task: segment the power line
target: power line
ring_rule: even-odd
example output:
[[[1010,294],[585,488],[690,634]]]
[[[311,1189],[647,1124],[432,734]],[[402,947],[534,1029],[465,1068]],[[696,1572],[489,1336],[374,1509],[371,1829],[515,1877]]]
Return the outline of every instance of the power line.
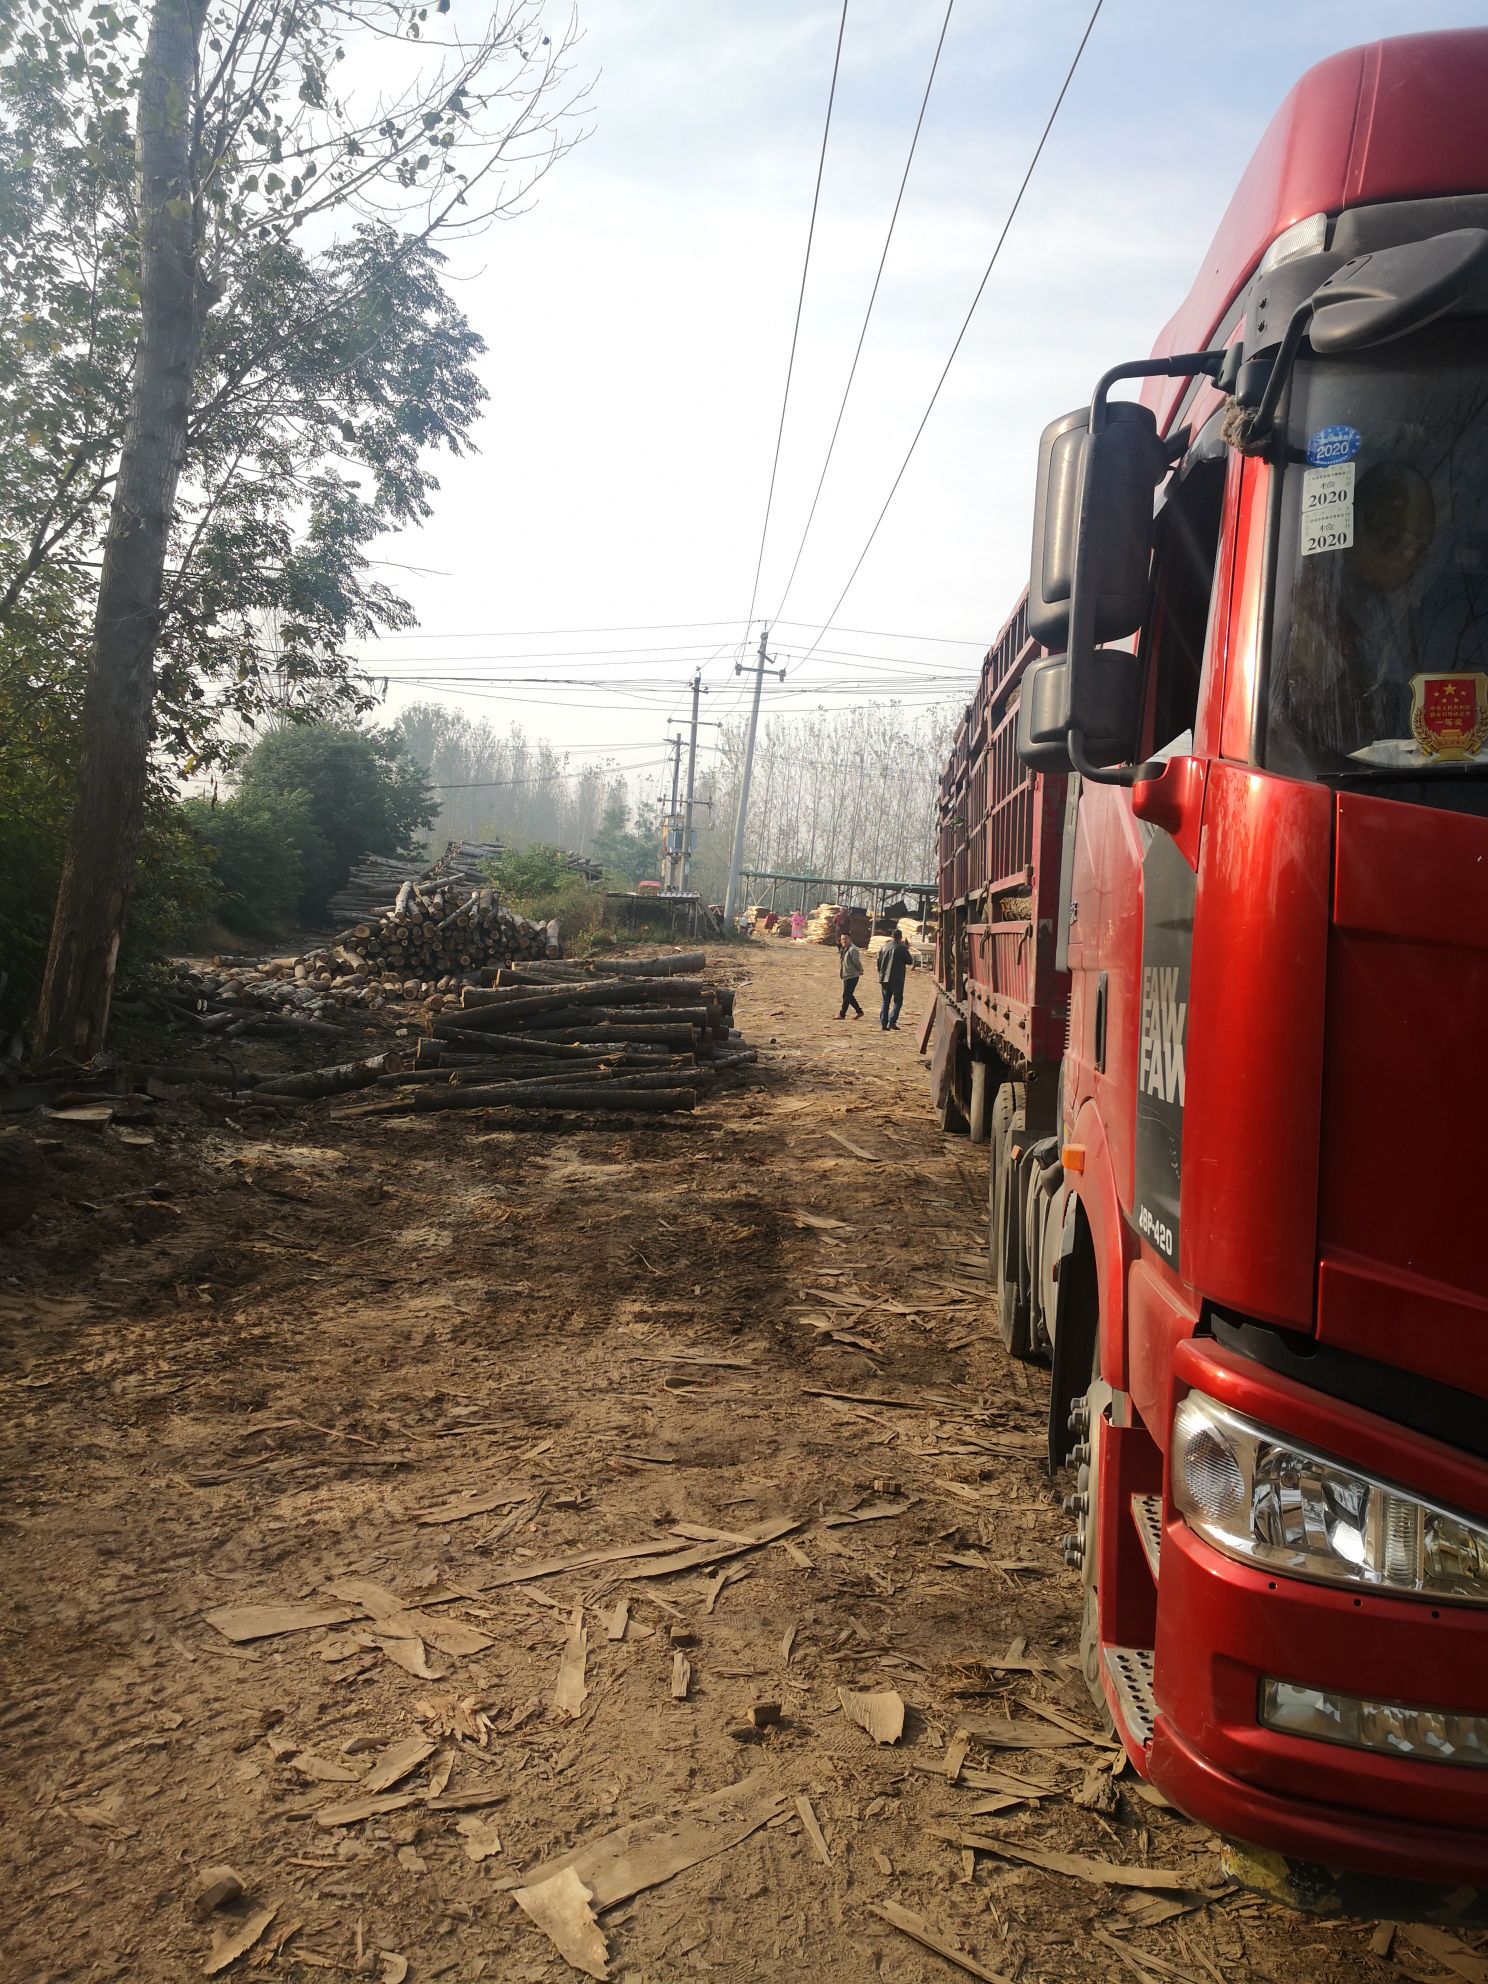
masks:
[[[556,772],[519,779],[501,780],[479,780],[456,782],[430,782],[429,789],[436,792],[484,789],[506,789],[514,787],[558,783],[609,773],[628,781],[641,779],[654,769],[657,760],[637,767],[626,768],[599,761],[572,772]]]
[[[970,646],[985,651],[989,644],[987,637],[960,637],[903,633],[884,630],[868,630],[850,627],[839,627],[838,632],[845,634],[880,639],[910,642]],[[816,622],[782,620],[779,624],[787,626],[814,626]]]
[[[620,695],[651,686],[669,692],[675,681],[670,675],[622,675],[573,678],[523,673],[510,675],[486,671],[503,667],[508,656],[436,656],[393,658],[380,666],[361,656],[361,666],[353,671],[357,679],[410,681],[433,680],[468,680],[496,684],[507,682],[517,685],[560,685],[601,689]],[[951,670],[974,671],[978,662],[914,657],[856,650],[818,648],[814,651],[816,659],[823,664],[850,661],[875,663],[913,675],[942,673]],[[700,664],[696,652],[687,666]]]
[[[548,628],[533,630],[482,630],[462,635],[445,635],[421,632],[397,632],[381,637],[400,639],[427,639],[431,638],[478,639],[538,638],[639,631],[674,631],[692,628],[710,628],[737,624],[730,617],[716,619],[674,623],[637,623],[568,628]]]
[[[832,624],[870,550],[915,451],[974,316],[1027,189],[1101,11],[1103,0],[1096,2],[1049,115],[942,372],[866,542],[832,610],[817,636],[818,642]],[[813,643],[805,658],[809,658],[817,643]]]
[[[745,627],[746,642],[753,620],[777,475],[812,248],[826,153],[849,1],[843,0],[810,218],[794,325],[753,587]]]
[[[600,627],[530,630],[409,631],[389,630],[377,635],[378,642],[444,640],[455,642],[577,636],[590,634],[647,631],[645,624]],[[986,637],[948,636],[843,627],[840,632],[885,640],[987,648]],[[669,646],[650,645],[634,648],[559,651],[576,657],[603,654],[629,654],[641,652],[681,652],[706,645],[705,640]],[[737,621],[730,619],[677,623],[657,623],[653,631],[677,631],[692,627],[737,626]],[[726,640],[713,650],[714,659],[730,646],[740,647],[742,643]],[[815,626],[817,622],[782,620],[779,624],[786,626]],[[510,656],[504,658],[530,658],[525,656]]]
[[[778,625],[793,584],[817,510],[858,367],[904,195],[955,1],[949,0],[947,6],[891,215],[879,262],[816,489],[774,622]]]

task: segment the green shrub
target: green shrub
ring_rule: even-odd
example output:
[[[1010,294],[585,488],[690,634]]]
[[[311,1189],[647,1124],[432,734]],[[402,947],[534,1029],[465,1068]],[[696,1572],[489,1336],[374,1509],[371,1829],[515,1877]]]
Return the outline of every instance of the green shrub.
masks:
[[[239,793],[243,799],[266,800],[298,796],[304,803],[307,826],[300,834],[301,874],[300,914],[312,923],[322,919],[328,898],[343,886],[353,864],[365,854],[399,855],[435,818],[438,810],[423,772],[394,733],[326,723],[280,725],[264,734],[245,761]]]
[[[217,914],[230,931],[246,936],[278,937],[294,925],[303,893],[307,857],[324,845],[311,817],[305,794],[247,789],[222,802],[193,797],[181,809],[192,832],[210,857],[219,893]]]

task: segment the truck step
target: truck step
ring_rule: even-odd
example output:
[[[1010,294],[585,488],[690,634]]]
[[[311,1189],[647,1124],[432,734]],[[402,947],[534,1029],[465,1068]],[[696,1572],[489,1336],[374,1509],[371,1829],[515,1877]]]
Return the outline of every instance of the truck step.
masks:
[[[1151,1741],[1156,1712],[1153,1688],[1154,1655],[1151,1650],[1107,1646],[1104,1650],[1104,1658],[1109,1684],[1119,1703],[1121,1718],[1133,1737],[1145,1748]]]
[[[1162,1503],[1159,1495],[1134,1494],[1131,1498],[1131,1514],[1146,1556],[1154,1583],[1158,1582],[1162,1534]]]

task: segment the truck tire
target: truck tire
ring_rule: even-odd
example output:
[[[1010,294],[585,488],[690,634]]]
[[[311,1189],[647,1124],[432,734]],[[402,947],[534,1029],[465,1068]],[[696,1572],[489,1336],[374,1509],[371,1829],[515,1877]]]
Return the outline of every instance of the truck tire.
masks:
[[[989,1149],[989,1264],[1002,1342],[1011,1356],[1026,1360],[1032,1349],[1028,1305],[1024,1297],[1019,1266],[1022,1253],[1020,1207],[1011,1151],[1024,1132],[1026,1121],[1026,1089],[1023,1083],[1003,1082],[994,1101]]]

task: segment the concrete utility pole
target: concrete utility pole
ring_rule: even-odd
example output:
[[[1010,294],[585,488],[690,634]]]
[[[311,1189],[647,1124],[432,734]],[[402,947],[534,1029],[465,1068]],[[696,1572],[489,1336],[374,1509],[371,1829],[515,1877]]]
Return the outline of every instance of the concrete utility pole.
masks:
[[[701,689],[701,670],[695,672],[692,684],[692,705],[683,822],[682,859],[682,876],[681,887],[684,894],[689,891],[692,853],[695,780],[698,734],[698,714]]]
[[[681,869],[681,851],[678,845],[679,817],[677,808],[682,737],[665,739],[666,747],[672,758],[670,805],[663,794],[660,804],[662,809],[660,874],[662,893],[670,895],[678,892]]]
[[[763,678],[767,671],[784,680],[785,668],[770,668],[767,652],[768,628],[761,631],[757,662],[748,668],[742,663],[735,663],[735,673],[754,672],[755,681],[724,909],[725,923],[732,923],[737,914],[740,876],[747,819],[747,813]]]
[[[673,815],[677,812],[681,749],[683,740],[678,736],[666,739],[667,748],[672,754],[671,795],[669,812]]]

